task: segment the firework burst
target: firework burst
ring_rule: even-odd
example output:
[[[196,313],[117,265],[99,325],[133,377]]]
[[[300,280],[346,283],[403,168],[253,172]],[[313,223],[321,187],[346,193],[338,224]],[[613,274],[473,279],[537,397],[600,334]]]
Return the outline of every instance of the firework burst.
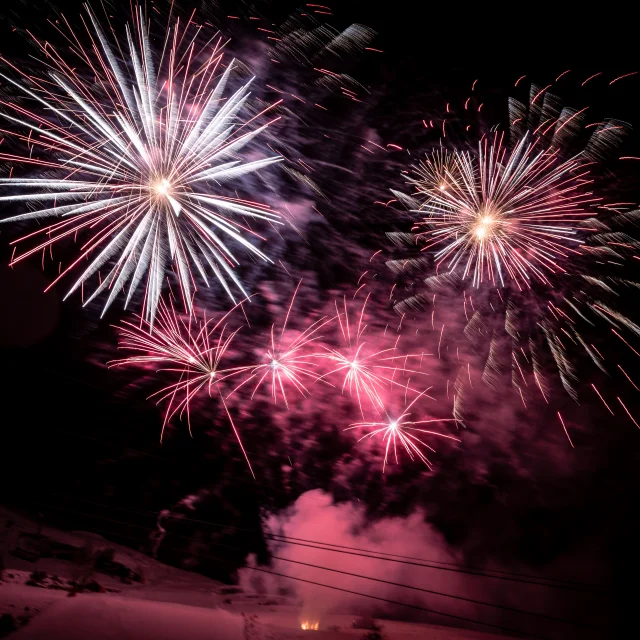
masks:
[[[88,261],[67,296],[96,278],[99,283],[85,303],[108,291],[105,310],[123,290],[126,306],[139,288],[144,288],[144,319],[153,324],[165,278],[172,270],[180,286],[185,307],[191,312],[196,273],[208,287],[211,273],[233,300],[232,286],[247,297],[235,268],[240,264],[233,251],[239,247],[262,260],[270,260],[254,242],[263,240],[248,223],[280,224],[278,214],[267,205],[239,198],[225,183],[279,162],[281,157],[262,157],[245,163],[237,154],[269,125],[253,126],[263,112],[243,123],[240,116],[249,95],[250,81],[225,98],[234,63],[224,69],[221,37],[198,47],[191,22],[183,30],[178,22],[168,29],[161,58],[155,59],[143,11],[139,11],[133,29],[126,29],[126,43],[112,45],[89,10],[88,47],[84,47],[71,28],[67,38],[80,63],[67,61],[50,44],[37,42],[46,61],[49,77],[33,77],[4,60],[20,78],[1,76],[22,95],[26,104],[3,101],[4,118],[25,132],[4,131],[30,147],[27,155],[0,154],[3,161],[35,167],[44,177],[13,177],[0,180],[0,186],[24,193],[0,197],[0,201],[35,206],[36,210],[6,218],[4,222],[58,218],[55,222],[14,242],[21,247],[26,240],[35,245],[13,256],[12,264],[38,253],[44,254],[63,240],[84,235],[79,255],[53,282]]]
[[[406,195],[401,201],[410,209],[427,215],[412,233],[388,233],[395,246],[403,249],[404,257],[386,262],[404,281],[410,294],[395,303],[396,312],[404,315],[428,308],[433,322],[435,298],[459,294],[466,322],[464,333],[481,363],[483,381],[496,390],[508,376],[526,408],[528,392],[539,393],[547,404],[554,397],[552,377],[558,377],[562,387],[574,400],[578,400],[579,364],[586,358],[608,376],[621,371],[621,384],[635,384],[618,362],[604,363],[608,348],[602,344],[603,336],[612,332],[626,344],[640,332],[623,292],[638,289],[635,264],[640,246],[634,234],[640,212],[620,212],[620,205],[606,205],[589,192],[593,181],[622,142],[629,127],[615,119],[585,125],[583,110],[561,108],[559,99],[533,88],[529,107],[510,99],[510,137],[514,145],[508,147],[501,132],[480,141],[478,154],[459,152],[460,179],[451,180],[452,187],[421,203],[418,196]],[[607,403],[593,384],[587,388],[611,414],[616,403]],[[469,376],[469,361],[460,373],[459,398]],[[593,130],[584,144],[587,126]],[[395,289],[396,295],[405,289],[401,286]]]
[[[332,368],[323,378],[336,376],[342,378],[342,391],[347,390],[350,395],[356,398],[361,413],[364,419],[363,399],[367,399],[379,413],[384,407],[382,392],[394,386],[409,390],[408,382],[401,382],[410,374],[427,375],[422,371],[407,368],[407,364],[410,359],[419,358],[421,362],[425,354],[403,354],[398,349],[399,335],[392,347],[384,349],[371,348],[370,342],[374,339],[366,340],[364,335],[368,324],[364,322],[366,308],[370,295],[368,294],[357,316],[357,322],[350,320],[348,305],[345,297],[341,306],[336,300],[336,318],[339,325],[342,347],[336,349],[327,347],[324,356]]]
[[[232,395],[243,386],[255,382],[251,397],[264,385],[270,387],[270,393],[275,403],[280,395],[288,409],[287,387],[291,387],[303,396],[309,396],[309,391],[306,384],[320,381],[323,377],[317,372],[318,358],[322,356],[317,342],[321,339],[320,330],[334,319],[322,317],[300,333],[287,332],[287,326],[296,297],[302,281],[297,284],[279,332],[275,324],[271,326],[268,342],[261,354],[262,362],[252,367],[246,367],[250,374],[227,397]]]
[[[412,421],[410,410],[420,398],[426,397],[434,399],[426,395],[428,388],[415,397],[413,401],[404,407],[397,417],[393,417],[385,410],[386,421],[380,422],[364,422],[351,424],[346,430],[363,429],[369,431],[359,438],[358,442],[366,438],[374,438],[381,435],[384,444],[385,452],[383,464],[383,473],[388,462],[389,455],[392,451],[395,462],[399,464],[398,449],[400,445],[406,452],[412,461],[417,458],[432,470],[432,464],[424,452],[425,449],[431,452],[436,451],[423,440],[424,436],[435,436],[460,442],[458,438],[447,434],[423,428],[423,425],[446,422],[457,422],[455,418],[445,419],[434,419],[418,421]]]
[[[213,391],[219,396],[236,437],[251,470],[251,465],[219,386],[223,381],[245,371],[244,367],[223,368],[222,363],[239,329],[230,330],[228,325],[229,315],[243,303],[238,304],[230,311],[216,321],[205,316],[198,321],[190,314],[186,320],[161,301],[154,326],[138,315],[136,322],[125,321],[117,328],[120,334],[119,349],[133,353],[128,357],[111,362],[108,366],[145,366],[160,367],[156,370],[167,372],[179,379],[149,396],[156,399],[158,404],[167,403],[160,440],[168,423],[177,413],[181,417],[186,414],[190,433],[190,407],[193,400],[204,390],[211,396]]]
[[[558,152],[539,147],[525,135],[510,153],[503,144],[503,135],[497,133],[491,143],[486,139],[480,143],[477,158],[465,153],[456,154],[461,179],[451,176],[447,188],[435,193],[419,213],[427,213],[424,222],[416,226],[428,228],[418,234],[427,250],[437,247],[435,258],[437,266],[452,271],[461,268],[463,277],[471,276],[475,287],[487,281],[505,287],[505,277],[513,280],[519,288],[528,287],[533,277],[548,283],[547,272],[562,272],[564,263],[582,242],[576,224],[590,215],[589,208],[598,200],[584,188],[589,181],[587,171],[576,157],[563,162],[558,160]]]

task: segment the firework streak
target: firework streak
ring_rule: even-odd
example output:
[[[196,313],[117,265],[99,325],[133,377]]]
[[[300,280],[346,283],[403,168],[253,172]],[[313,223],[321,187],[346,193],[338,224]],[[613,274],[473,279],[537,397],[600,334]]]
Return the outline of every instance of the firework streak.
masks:
[[[487,280],[500,286],[505,286],[505,278],[512,279],[518,288],[528,287],[532,277],[548,282],[545,271],[563,271],[563,263],[581,242],[575,225],[590,215],[588,207],[598,200],[583,189],[589,173],[576,157],[564,162],[558,161],[558,151],[538,147],[525,136],[509,154],[503,143],[503,134],[496,133],[492,143],[486,139],[480,143],[477,158],[465,153],[457,154],[457,173],[446,168],[446,187],[440,184],[423,207],[414,212],[426,215],[424,222],[415,226],[425,251],[438,246],[435,254],[436,266],[451,272],[460,267],[463,277],[471,276],[474,287]]]
[[[427,393],[428,389],[416,396],[412,402],[407,405],[400,411],[398,416],[393,419],[385,409],[386,421],[382,422],[364,422],[352,424],[348,429],[366,429],[370,431],[362,436],[360,440],[377,436],[382,436],[385,448],[385,455],[383,465],[383,473],[388,462],[389,451],[393,448],[394,461],[398,464],[398,443],[402,444],[412,461],[416,457],[420,460],[431,470],[431,463],[422,450],[436,451],[421,439],[427,436],[436,436],[460,442],[456,437],[423,428],[422,425],[446,422],[456,422],[456,419],[434,419],[419,421],[408,420],[411,416],[410,409],[417,401]]]
[[[282,321],[274,324],[264,333],[254,332],[262,344],[256,354],[246,355],[252,339],[236,339],[243,327],[233,316],[241,308],[247,321],[245,299],[226,314],[211,318],[204,314],[188,315],[177,313],[173,305],[161,301],[153,328],[141,315],[116,327],[120,337],[119,349],[128,353],[127,357],[111,362],[109,366],[145,368],[154,379],[160,376],[174,380],[149,396],[165,406],[162,433],[172,419],[185,416],[191,432],[190,418],[193,403],[204,398],[218,399],[248,462],[248,458],[227,405],[231,400],[247,405],[261,389],[266,389],[276,405],[280,401],[289,409],[291,391],[305,398],[322,389],[324,396],[347,391],[365,420],[365,414],[371,412],[378,416],[388,416],[386,405],[410,394],[416,395],[396,422],[401,427],[397,432],[402,443],[413,443],[408,452],[427,463],[415,450],[423,444],[410,433],[415,423],[407,423],[408,435],[402,435],[408,411],[421,398],[426,398],[428,389],[420,392],[410,386],[411,376],[427,374],[420,370],[425,353],[415,354],[404,353],[399,347],[399,336],[395,336],[391,348],[371,348],[370,343],[380,345],[381,335],[371,334],[364,340],[366,325],[364,321],[369,294],[358,311],[356,323],[350,320],[346,298],[336,304],[337,316],[320,316],[301,330],[289,328],[301,280],[283,312]],[[250,397],[239,398],[243,387],[250,388]],[[337,334],[328,340],[328,329]],[[358,425],[379,425],[375,422]],[[339,345],[331,346],[336,338]],[[341,384],[332,384],[335,378]]]
[[[290,385],[303,396],[307,396],[309,391],[305,384],[316,382],[322,378],[316,370],[318,362],[319,352],[316,347],[321,336],[318,332],[333,319],[324,317],[311,324],[307,329],[292,336],[292,332],[286,333],[287,326],[294,304],[296,295],[302,283],[302,279],[296,287],[279,332],[275,325],[271,326],[268,342],[263,351],[260,363],[248,368],[251,374],[229,394],[231,396],[244,385],[256,380],[251,399],[263,384],[270,385],[272,398],[276,402],[280,393],[287,408],[289,407],[285,388]]]
[[[340,330],[340,339],[342,346],[338,348],[325,348],[324,358],[331,364],[332,370],[323,377],[342,377],[342,392],[346,389],[351,396],[356,398],[363,418],[364,414],[363,400],[367,399],[379,414],[385,407],[381,392],[394,386],[408,390],[407,384],[399,381],[397,377],[412,374],[426,375],[422,371],[406,368],[410,358],[417,358],[421,361],[425,354],[403,354],[398,348],[399,335],[392,347],[384,349],[371,348],[370,341],[363,339],[367,326],[364,320],[366,306],[370,295],[368,293],[357,317],[357,324],[350,320],[346,296],[340,305],[336,302],[336,317]]]

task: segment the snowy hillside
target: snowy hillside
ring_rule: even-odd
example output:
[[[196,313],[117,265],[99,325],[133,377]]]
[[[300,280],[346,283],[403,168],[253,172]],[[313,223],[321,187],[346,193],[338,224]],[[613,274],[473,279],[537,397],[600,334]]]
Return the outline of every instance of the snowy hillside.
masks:
[[[84,532],[67,532],[45,526],[40,527],[30,519],[2,509],[0,513],[0,531],[7,531],[6,521],[13,523],[3,540],[4,568],[0,582],[0,637],[6,634],[17,640],[123,640],[286,640],[314,638],[318,640],[362,639],[407,640],[427,637],[434,640],[449,640],[464,638],[471,640],[489,640],[497,636],[472,631],[392,621],[362,621],[355,616],[326,614],[322,620],[303,620],[299,602],[283,597],[266,597],[244,591],[239,587],[224,585],[197,574],[167,566],[139,552],[110,542],[98,535]],[[46,540],[49,554],[72,548],[80,553],[89,546],[94,554],[106,549],[113,550],[112,567],[129,567],[130,573],[119,578],[94,568],[90,570],[78,560],[51,557],[25,558],[35,547],[33,540]],[[78,590],[73,584],[83,580],[85,588]]]

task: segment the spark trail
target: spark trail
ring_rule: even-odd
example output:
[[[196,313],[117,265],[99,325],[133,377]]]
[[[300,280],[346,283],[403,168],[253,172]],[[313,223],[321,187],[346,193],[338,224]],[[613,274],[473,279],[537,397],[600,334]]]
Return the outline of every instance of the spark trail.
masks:
[[[357,316],[357,322],[350,318],[346,296],[340,306],[336,300],[336,319],[339,326],[341,347],[335,348],[325,347],[324,359],[333,367],[322,378],[338,377],[342,379],[342,391],[348,391],[349,395],[356,398],[361,414],[364,420],[364,411],[363,400],[367,399],[379,414],[384,408],[383,392],[393,387],[400,387],[406,391],[410,389],[407,382],[402,382],[409,374],[428,375],[417,369],[407,368],[408,359],[417,359],[421,361],[426,354],[404,354],[398,348],[399,335],[392,347],[381,349],[371,345],[376,341],[373,336],[364,337],[367,326],[365,319],[366,307],[371,294],[368,293]]]
[[[498,286],[505,286],[505,280],[510,279],[520,288],[528,287],[533,278],[548,283],[547,272],[564,271],[564,264],[582,243],[576,224],[591,215],[590,208],[599,200],[584,188],[588,180],[588,171],[576,156],[564,162],[558,159],[559,153],[538,145],[527,136],[523,137],[510,152],[503,144],[503,134],[497,132],[492,141],[486,139],[480,143],[477,157],[464,153],[456,153],[459,177],[447,170],[446,188],[435,190],[424,206],[413,212],[425,215],[425,220],[414,227],[425,251],[435,248],[436,267],[451,271],[460,268],[463,277],[471,276],[474,287],[488,281]]]
[[[227,397],[232,395],[245,385],[255,382],[251,399],[263,384],[269,386],[272,398],[276,403],[280,395],[288,409],[287,387],[291,387],[303,396],[309,396],[308,384],[320,381],[322,377],[317,369],[321,352],[318,344],[321,338],[320,330],[334,319],[323,317],[313,323],[301,332],[287,332],[287,326],[301,282],[297,285],[279,331],[274,323],[271,327],[267,343],[261,353],[262,362],[251,367],[246,367],[250,374]]]
[[[553,401],[554,378],[575,401],[579,401],[579,372],[583,361],[589,361],[605,374],[622,373],[621,385],[634,383],[616,361],[605,362],[606,349],[599,343],[609,329],[637,354],[630,341],[633,335],[640,336],[640,329],[626,301],[625,291],[638,290],[637,261],[639,246],[636,232],[640,211],[626,211],[624,206],[604,205],[604,199],[593,193],[593,184],[606,170],[606,163],[620,155],[617,150],[629,129],[624,122],[608,119],[585,126],[585,109],[562,108],[560,99],[547,92],[550,87],[531,87],[529,105],[509,99],[509,129],[483,135],[475,151],[451,147],[444,156],[442,146],[424,162],[440,167],[442,157],[458,157],[458,162],[445,169],[446,189],[440,189],[437,171],[424,172],[422,162],[409,173],[410,194],[393,193],[410,212],[421,216],[410,233],[397,232],[386,234],[404,254],[386,263],[401,279],[394,291],[394,309],[402,316],[428,310],[433,325],[435,299],[454,299],[459,293],[466,321],[464,333],[472,348],[468,357],[481,364],[483,381],[496,391],[509,376],[525,407],[527,394],[539,392],[546,404]],[[606,409],[614,406],[603,399]],[[458,384],[458,398],[464,389]]]

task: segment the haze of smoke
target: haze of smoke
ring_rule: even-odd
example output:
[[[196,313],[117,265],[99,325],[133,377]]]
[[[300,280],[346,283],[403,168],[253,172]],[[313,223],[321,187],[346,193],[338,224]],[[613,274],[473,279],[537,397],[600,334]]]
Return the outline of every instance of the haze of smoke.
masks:
[[[275,572],[352,591],[424,607],[432,610],[535,633],[544,633],[553,637],[574,637],[571,625],[546,621],[535,617],[498,610],[484,606],[311,567],[289,561],[301,562],[428,590],[579,620],[578,609],[585,605],[578,596],[565,594],[561,591],[522,583],[497,580],[453,571],[423,568],[408,564],[375,560],[357,555],[334,552],[272,540],[269,544],[273,557],[270,569]],[[353,503],[334,504],[330,496],[317,489],[301,495],[292,507],[278,514],[267,516],[264,528],[273,534],[367,550],[374,553],[393,554],[416,558],[452,568],[464,564],[463,559],[425,519],[425,512],[417,510],[407,516],[369,520],[363,505]],[[387,617],[402,615],[443,625],[461,625],[460,621],[433,614],[426,614],[319,586],[256,572],[248,568],[239,571],[240,583],[246,591],[275,594],[288,590],[296,593],[302,602],[301,617],[322,621],[323,616],[331,612]],[[575,564],[575,558],[559,560],[558,567]],[[257,566],[255,556],[248,556],[247,567]],[[508,567],[509,571],[528,573],[523,567]],[[491,571],[504,571],[508,568],[493,565]],[[491,631],[486,627],[476,626],[480,630]]]

